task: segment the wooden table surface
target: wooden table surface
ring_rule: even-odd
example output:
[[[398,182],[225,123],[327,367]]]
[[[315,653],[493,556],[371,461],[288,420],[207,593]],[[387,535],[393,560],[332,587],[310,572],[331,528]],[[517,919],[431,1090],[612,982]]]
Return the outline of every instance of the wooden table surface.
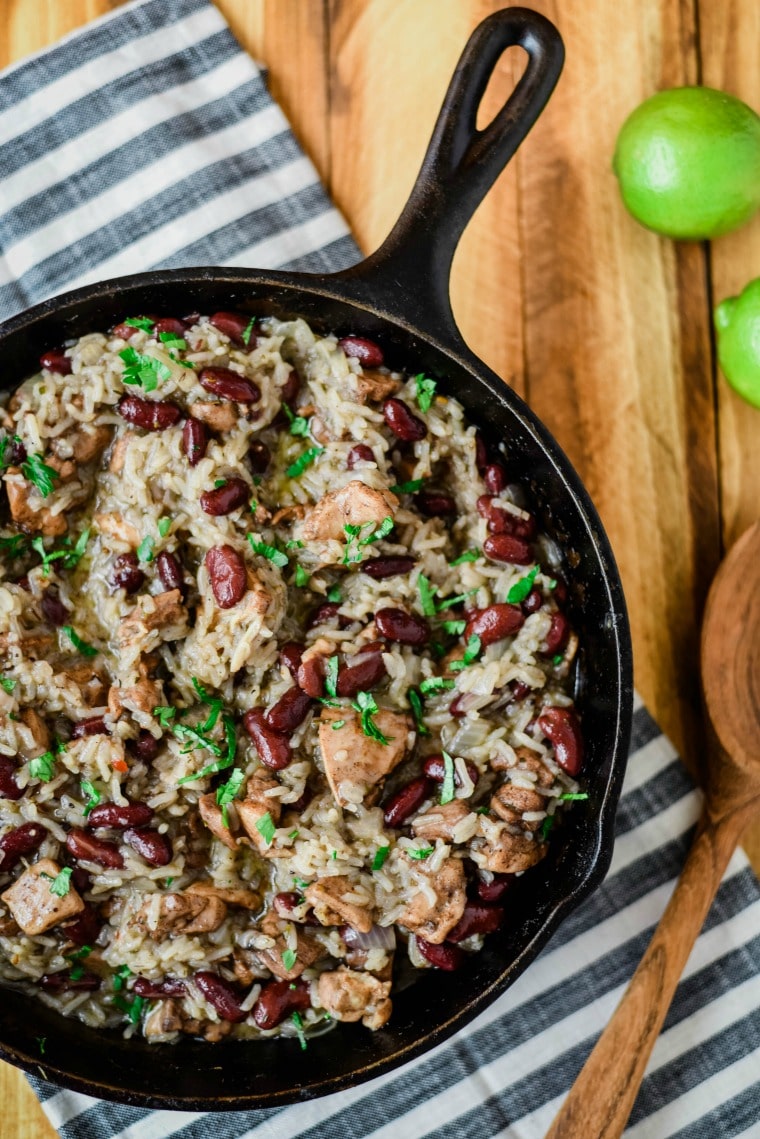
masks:
[[[740,401],[717,376],[710,317],[713,305],[760,273],[760,219],[709,246],[673,243],[646,232],[624,212],[610,166],[616,133],[628,112],[656,89],[697,82],[723,88],[760,110],[760,6],[756,0],[553,0],[532,2],[559,25],[568,50],[565,70],[548,109],[467,230],[456,259],[452,288],[455,314],[472,349],[528,399],[577,466],[603,518],[622,572],[634,636],[637,688],[694,770],[700,769],[702,739],[697,680],[699,622],[708,584],[724,552],[757,516],[760,493],[760,413]],[[365,250],[374,249],[392,224],[412,184],[451,71],[472,27],[501,4],[486,0],[217,0],[242,44],[270,68],[272,89]],[[0,66],[18,59],[116,6],[119,0],[0,0]],[[39,1139],[53,1134],[19,1072],[0,1064],[0,1101],[4,1106],[3,1139]],[[519,72],[519,55],[503,59],[487,94],[483,113],[495,110]],[[747,842],[755,867],[760,869],[760,829]]]

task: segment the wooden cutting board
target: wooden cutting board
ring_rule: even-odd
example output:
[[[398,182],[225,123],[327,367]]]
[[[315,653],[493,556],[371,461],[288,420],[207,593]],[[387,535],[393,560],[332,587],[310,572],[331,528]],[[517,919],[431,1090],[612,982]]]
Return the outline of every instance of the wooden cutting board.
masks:
[[[702,748],[697,677],[699,620],[709,582],[725,548],[757,517],[760,500],[760,414],[737,399],[716,375],[711,329],[711,308],[760,273],[760,216],[739,232],[706,246],[672,243],[642,230],[623,210],[610,167],[615,137],[623,118],[645,97],[663,87],[700,82],[725,89],[760,109],[760,7],[755,0],[640,0],[624,4],[601,0],[534,0],[534,5],[558,24],[567,46],[567,67],[548,109],[477,215],[463,241],[454,267],[454,311],[473,350],[529,400],[574,461],[599,508],[621,568],[633,626],[638,689],[659,722],[698,773]],[[407,195],[458,54],[473,26],[501,4],[478,0],[217,0],[243,45],[270,68],[272,89],[366,251],[385,235]],[[107,0],[0,0],[0,67],[36,50],[118,4]],[[54,1135],[20,1074],[0,1064],[0,1099],[4,1106],[3,1139],[40,1139]],[[518,60],[503,59],[483,112],[495,109],[519,70]],[[760,833],[748,845],[756,869],[760,867]]]

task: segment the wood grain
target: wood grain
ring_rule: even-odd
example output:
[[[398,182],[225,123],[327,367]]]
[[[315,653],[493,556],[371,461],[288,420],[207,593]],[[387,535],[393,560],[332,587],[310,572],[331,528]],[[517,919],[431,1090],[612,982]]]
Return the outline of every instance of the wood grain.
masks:
[[[623,210],[609,163],[622,118],[639,102],[661,86],[700,81],[726,88],[760,109],[760,10],[755,0],[642,0],[635,4],[613,4],[606,0],[541,0],[535,5],[557,21],[567,44],[567,67],[550,107],[479,211],[457,252],[452,285],[454,310],[468,343],[498,372],[529,398],[576,463],[602,513],[622,570],[634,634],[637,686],[665,729],[696,767],[701,722],[696,686],[697,630],[707,584],[720,554],[757,515],[760,496],[760,418],[714,377],[709,311],[714,302],[738,290],[760,271],[760,219],[710,247],[675,246],[640,229]],[[477,0],[217,0],[243,45],[268,66],[272,89],[367,251],[378,245],[394,221],[414,178],[451,71],[469,31],[500,2]],[[0,66],[21,58],[118,5],[115,0],[0,0]],[[2,1139],[38,1139],[52,1134],[20,1074],[0,1064],[0,1091],[8,1105]],[[484,115],[499,103],[520,68],[519,57],[506,56],[488,93]],[[760,868],[760,829],[748,847]]]

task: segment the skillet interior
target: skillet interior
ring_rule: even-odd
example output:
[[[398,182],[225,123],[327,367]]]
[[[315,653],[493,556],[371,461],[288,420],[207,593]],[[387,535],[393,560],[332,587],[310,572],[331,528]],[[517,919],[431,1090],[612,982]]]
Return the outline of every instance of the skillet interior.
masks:
[[[373,336],[381,342],[389,364],[424,369],[440,378],[440,390],[455,395],[492,443],[504,440],[522,472],[544,528],[560,545],[571,596],[570,613],[581,640],[578,697],[588,752],[584,774],[590,799],[575,805],[550,853],[509,895],[507,924],[455,976],[425,971],[394,1003],[392,1022],[379,1033],[344,1025],[311,1042],[306,1053],[292,1040],[209,1046],[189,1039],[172,1046],[150,1046],[138,1037],[128,1043],[115,1033],[103,1034],[66,1019],[20,993],[4,990],[0,1007],[0,1056],[79,1091],[145,1106],[215,1110],[272,1107],[354,1086],[412,1058],[460,1029],[517,978],[558,924],[605,875],[612,853],[614,815],[626,762],[632,699],[630,639],[621,586],[609,546],[593,506],[565,456],[522,401],[459,343],[452,346],[356,299],[366,290],[349,276],[321,280],[304,276],[199,269],[154,273],[91,286],[39,306],[0,327],[1,386],[8,391],[34,370],[41,350],[87,332],[106,328],[130,313],[182,314],[235,308],[260,315],[301,315],[320,330]],[[47,1037],[44,1060],[36,1040]]]

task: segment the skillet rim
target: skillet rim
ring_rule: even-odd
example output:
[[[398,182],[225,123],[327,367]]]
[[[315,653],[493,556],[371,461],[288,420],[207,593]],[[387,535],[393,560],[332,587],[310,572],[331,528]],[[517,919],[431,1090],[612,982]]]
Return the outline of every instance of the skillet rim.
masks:
[[[615,740],[609,762],[609,774],[595,819],[595,848],[581,879],[557,901],[533,937],[492,982],[470,997],[465,1007],[434,1026],[427,1034],[385,1056],[356,1068],[351,1074],[328,1077],[308,1085],[308,1090],[297,1088],[263,1094],[248,1093],[211,1097],[162,1096],[114,1087],[104,1082],[73,1075],[39,1057],[25,1056],[0,1041],[0,1058],[36,1075],[44,1065],[47,1077],[71,1090],[143,1108],[212,1111],[245,1110],[286,1106],[354,1087],[396,1069],[436,1047],[474,1019],[525,971],[559,926],[604,879],[612,857],[615,817],[626,767],[633,708],[632,645],[622,583],[607,535],[594,505],[576,470],[541,420],[516,393],[460,341],[448,342],[367,298],[366,283],[343,274],[323,275],[212,267],[159,270],[93,283],[48,299],[0,323],[0,354],[6,338],[46,319],[76,315],[85,302],[117,296],[132,289],[149,290],[167,285],[203,288],[208,285],[268,289],[269,304],[276,293],[298,292],[353,306],[385,324],[392,325],[435,349],[509,410],[547,458],[564,494],[570,497],[599,563],[617,668],[613,683],[616,707]]]

